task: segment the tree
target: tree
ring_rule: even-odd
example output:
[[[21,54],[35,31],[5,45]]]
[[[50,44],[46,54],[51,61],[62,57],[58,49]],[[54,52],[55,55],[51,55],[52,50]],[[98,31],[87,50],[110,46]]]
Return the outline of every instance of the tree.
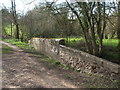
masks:
[[[69,7],[68,7],[66,2],[63,3],[55,5],[57,4],[54,5],[53,3],[54,6],[49,7],[49,11],[50,9],[52,11],[52,15],[54,15],[53,19],[56,21],[56,25],[57,29],[56,27],[57,31],[59,28],[60,36],[60,37],[64,37],[68,40],[66,41],[69,41],[70,36],[74,35],[75,32],[73,31],[77,31],[76,28],[73,27],[78,27],[77,26],[77,23],[76,26],[75,25],[75,24],[77,20],[75,17],[74,19],[75,15],[72,15],[74,14],[70,11]],[[77,34],[79,34],[78,32]]]
[[[118,48],[120,51],[120,22],[119,24],[120,18],[120,0],[118,3],[118,28],[117,33],[119,41]]]
[[[102,44],[103,36],[106,25],[106,18],[105,14],[106,16],[105,9],[105,2],[87,2],[89,3],[85,2],[77,2],[77,8],[79,8],[79,11],[78,11],[74,8],[72,7],[76,6],[74,4],[70,5],[70,3],[66,0],[68,5],[72,12],[76,15],[78,20],[79,20],[80,25],[82,29],[83,34],[86,42],[86,45],[88,52],[94,55],[100,55],[102,54],[102,50],[103,46],[102,48],[103,45]]]
[[[6,27],[10,25],[12,21],[11,12],[9,11],[10,10],[5,7],[4,6],[1,10],[2,14],[2,23],[3,21],[2,28],[2,37],[5,38],[12,37],[12,35],[10,36],[11,35],[6,32]]]
[[[11,0],[12,9],[13,19],[14,23],[16,27],[16,31],[15,36],[16,39],[19,39],[19,28],[18,19],[16,11],[16,7],[15,0]]]

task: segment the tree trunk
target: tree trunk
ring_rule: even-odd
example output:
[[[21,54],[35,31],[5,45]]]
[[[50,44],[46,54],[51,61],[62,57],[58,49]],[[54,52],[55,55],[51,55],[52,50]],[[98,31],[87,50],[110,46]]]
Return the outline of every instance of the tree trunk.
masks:
[[[120,0],[118,3],[118,28],[117,33],[119,41],[118,46],[119,51],[120,49]]]
[[[19,39],[19,27],[17,19],[18,19],[17,16],[16,11],[16,7],[15,0],[11,0],[12,8],[13,17],[14,23],[16,26],[16,31],[15,38],[18,39]]]
[[[100,29],[101,33],[100,31],[99,42],[99,52],[98,52],[101,57],[103,50],[103,42],[102,42],[104,35],[104,33],[106,25],[106,18],[105,13],[106,15],[105,10],[105,2],[103,2],[103,19],[101,20],[102,26],[101,31]],[[100,25],[99,28],[101,27]],[[99,11],[99,13],[100,13],[100,12]]]
[[[81,25],[82,30],[85,40],[85,44],[87,48],[88,53],[92,54],[91,47],[89,44],[89,43],[85,30],[85,28],[78,14],[71,6],[68,2],[67,0],[66,0],[68,5],[68,6],[77,17],[77,18],[79,21],[80,27]]]
[[[16,34],[15,38],[18,39],[19,39],[19,26],[20,25],[16,24]]]
[[[11,23],[11,38],[12,36],[12,32],[13,28],[12,21]]]

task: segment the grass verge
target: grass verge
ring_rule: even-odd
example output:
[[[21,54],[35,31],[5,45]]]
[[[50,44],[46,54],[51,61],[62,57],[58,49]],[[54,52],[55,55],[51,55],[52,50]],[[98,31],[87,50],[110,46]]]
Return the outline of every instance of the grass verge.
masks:
[[[103,39],[103,52],[101,58],[103,58],[112,62],[120,64],[119,60],[120,56],[119,54],[120,54],[117,47],[119,42],[119,40],[117,39]],[[68,42],[66,46],[76,49],[81,50],[86,52],[85,42],[82,38],[78,39],[72,38],[69,40],[69,44]]]
[[[13,53],[13,49],[9,47],[6,45],[2,45],[2,52],[0,52],[0,53],[5,54],[12,54]]]
[[[3,41],[10,43],[17,46],[27,52],[32,51],[34,51],[35,50],[33,46],[25,42],[22,42],[17,39],[3,39]]]

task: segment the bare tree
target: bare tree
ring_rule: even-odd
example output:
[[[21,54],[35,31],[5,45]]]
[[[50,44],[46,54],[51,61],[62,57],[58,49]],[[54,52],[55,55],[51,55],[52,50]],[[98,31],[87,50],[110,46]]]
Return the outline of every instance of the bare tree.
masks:
[[[18,19],[16,11],[16,5],[15,0],[11,0],[12,9],[13,19],[14,23],[16,27],[16,31],[15,36],[16,39],[19,39],[19,28]]]
[[[106,25],[106,21],[105,14],[106,16],[105,9],[105,2],[99,3],[101,2],[88,2],[90,3],[84,2],[77,2],[78,8],[80,8],[79,11],[76,11],[76,9],[72,7],[75,5],[72,5],[66,0],[69,7],[72,11],[77,17],[77,19],[78,19],[83,32],[84,37],[86,42],[86,45],[88,52],[94,55],[101,55],[102,51],[102,44],[103,36]]]
[[[118,3],[118,30],[117,31],[119,42],[118,47],[120,51],[120,22],[119,24],[120,18],[120,0]]]

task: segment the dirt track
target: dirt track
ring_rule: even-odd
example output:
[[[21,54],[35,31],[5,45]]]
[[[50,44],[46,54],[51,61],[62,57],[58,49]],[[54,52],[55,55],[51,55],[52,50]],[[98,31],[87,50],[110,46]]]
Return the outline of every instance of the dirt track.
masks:
[[[60,76],[60,75],[55,72],[51,70],[50,70],[43,65],[41,65],[43,64],[36,61],[38,60],[33,60],[36,58],[29,57],[29,55],[28,54],[23,52],[22,50],[15,46],[8,43],[3,42],[1,43],[5,44],[14,49],[14,53],[12,54],[3,54],[2,63],[3,70],[2,72],[3,78],[2,76],[3,80],[3,88],[14,88],[18,87],[29,88],[29,87],[42,88],[42,87],[45,88],[76,88],[76,86],[75,86],[70,82],[61,77]]]

